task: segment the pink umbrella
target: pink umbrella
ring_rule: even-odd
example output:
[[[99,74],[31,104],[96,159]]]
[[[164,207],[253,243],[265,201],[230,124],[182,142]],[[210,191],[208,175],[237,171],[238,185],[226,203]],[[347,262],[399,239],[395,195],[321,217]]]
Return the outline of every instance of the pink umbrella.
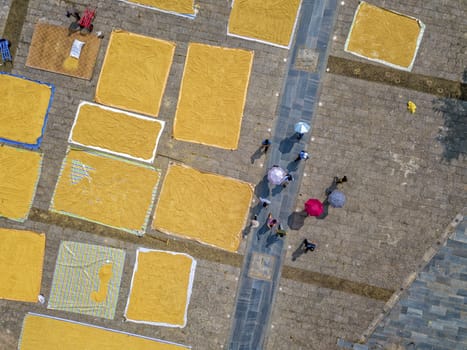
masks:
[[[308,215],[313,216],[320,216],[324,211],[322,202],[317,199],[315,199],[311,198],[310,200],[309,198],[305,204],[305,210]]]

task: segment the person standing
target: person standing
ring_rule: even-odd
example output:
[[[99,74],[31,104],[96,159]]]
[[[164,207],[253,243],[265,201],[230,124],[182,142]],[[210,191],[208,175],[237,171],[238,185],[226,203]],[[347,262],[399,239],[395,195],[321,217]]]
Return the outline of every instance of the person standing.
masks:
[[[275,220],[270,212],[267,219],[267,225],[269,229],[271,229],[279,222],[276,219]]]
[[[270,203],[271,205],[271,201],[266,198],[260,197],[259,198],[260,202],[262,203],[262,207],[266,208]]]
[[[342,183],[347,182],[347,178],[348,177],[344,176],[341,178],[335,177],[335,180],[336,184],[344,184]]]
[[[337,176],[336,175],[333,179],[331,186],[328,187],[325,191],[326,196],[329,196],[333,191],[338,189],[338,185],[340,185],[348,181],[347,177],[345,176],[344,175],[341,179]]]
[[[266,139],[262,141],[261,147],[261,151],[264,151],[262,152],[267,153],[268,149],[271,144],[271,141],[268,139]]]
[[[303,151],[300,151],[296,159],[295,158],[295,162],[297,162],[301,160],[305,160],[305,161],[309,158],[309,154],[305,150],[301,150]]]
[[[253,219],[251,221],[251,227],[254,228],[258,228],[259,226],[260,225],[258,220],[257,219],[257,215],[254,215]]]
[[[293,181],[293,178],[291,174],[289,173],[288,172],[281,181],[281,184],[283,188],[287,187],[288,184],[292,181]]]
[[[278,229],[276,231],[276,235],[282,238],[283,237],[287,235],[286,229],[285,231],[279,223]]]
[[[304,253],[307,253],[309,251],[314,251],[317,245],[311,242],[306,239],[303,240],[302,244],[304,251]]]

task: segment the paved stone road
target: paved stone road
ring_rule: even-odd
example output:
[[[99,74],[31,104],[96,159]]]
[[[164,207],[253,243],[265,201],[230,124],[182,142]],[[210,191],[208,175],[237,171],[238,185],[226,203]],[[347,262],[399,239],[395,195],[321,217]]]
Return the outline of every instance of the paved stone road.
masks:
[[[420,272],[416,278],[384,320],[378,326],[365,344],[353,344],[340,339],[338,343],[343,349],[354,349],[367,350],[392,346],[404,349],[461,350],[467,348],[467,320],[464,316],[467,312],[467,217],[461,217],[461,221],[447,241],[436,253],[427,265]]]
[[[271,307],[274,303],[284,257],[284,239],[280,238],[263,224],[269,212],[280,221],[282,229],[288,230],[287,220],[293,208],[301,179],[300,170],[303,162],[294,162],[299,152],[307,146],[309,137],[305,136],[299,141],[294,131],[294,125],[302,120],[312,126],[312,118],[319,95],[320,80],[326,69],[327,53],[328,44],[337,6],[337,0],[323,1],[304,0],[302,3],[295,42],[289,57],[289,65],[279,109],[279,114],[272,142],[267,169],[274,165],[278,165],[290,172],[295,179],[284,189],[280,186],[273,186],[271,190],[266,178],[257,186],[257,195],[272,200],[271,205],[258,212],[258,219],[262,223],[259,228],[251,232],[241,278],[234,316],[234,322],[228,349],[258,349],[263,348],[269,325]]]
[[[395,291],[410,273],[417,270],[421,258],[467,201],[465,150],[465,138],[465,101],[440,98],[429,94],[336,75],[331,71],[323,76],[321,94],[308,149],[313,157],[304,164],[303,176],[295,206],[298,211],[308,197],[323,198],[323,192],[335,175],[347,175],[349,180],[344,189],[348,198],[345,208],[332,210],[325,220],[308,219],[300,229],[290,232],[285,242],[285,266],[327,277],[331,280],[350,281]],[[64,15],[68,3],[58,0],[30,0],[15,60],[14,73],[53,83],[57,88],[42,147],[45,157],[37,194],[33,206],[38,213],[47,211],[66,147],[66,142],[78,103],[82,100],[91,101],[112,27],[119,28],[176,42],[177,48],[160,116],[167,123],[155,164],[165,172],[169,159],[175,159],[202,170],[214,172],[258,184],[264,176],[267,159],[250,160],[263,138],[271,136],[279,114],[278,106],[289,51],[226,36],[229,7],[226,1],[199,0],[200,12],[194,21],[135,7],[115,0],[99,0],[96,28],[105,32],[93,79],[89,82],[24,67],[35,23],[39,20],[66,26],[69,21]],[[75,314],[47,310],[42,306],[0,300],[0,343],[7,349],[16,349],[24,314],[29,310],[192,345],[194,349],[217,349],[228,346],[241,263],[246,246],[245,242],[237,255],[226,254],[152,231],[141,239],[100,227],[83,225],[79,231],[72,221],[62,219],[54,221],[35,215],[23,225],[0,219],[0,226],[33,229],[47,233],[47,247],[42,292],[47,296],[50,290],[58,244],[65,239],[102,244],[127,249],[127,255],[116,319],[111,321]],[[242,126],[239,150],[233,152],[173,140],[170,135],[188,42],[199,42],[255,50],[255,56]],[[326,288],[303,279],[282,279],[273,308],[265,349],[334,349],[338,338],[356,342],[383,306],[385,301],[362,296],[361,291],[344,291],[339,284]],[[197,256],[198,265],[186,328],[180,330],[124,323],[121,318],[128,293],[135,247],[139,245],[185,251]],[[465,68],[466,36],[458,28],[465,26],[466,10],[459,1],[413,0],[395,4],[379,0],[372,2],[418,18],[428,25],[413,72],[460,81]],[[368,63],[343,51],[343,46],[358,0],[347,0],[339,8],[330,55]],[[292,255],[304,236],[316,240],[318,250],[291,261]],[[6,21],[8,1],[0,0],[0,30]],[[417,114],[408,114],[405,105],[410,98],[418,105]],[[445,146],[453,147],[455,152],[446,155]]]

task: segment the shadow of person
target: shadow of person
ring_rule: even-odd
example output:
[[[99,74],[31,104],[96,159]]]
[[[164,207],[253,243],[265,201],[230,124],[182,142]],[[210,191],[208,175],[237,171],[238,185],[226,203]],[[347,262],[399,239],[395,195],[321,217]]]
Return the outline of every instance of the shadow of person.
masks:
[[[293,134],[293,135],[285,139],[281,140],[280,144],[279,145],[279,151],[284,154],[289,153],[292,149],[294,145],[297,140],[296,134]]]
[[[315,217],[320,220],[325,219],[328,215],[329,211],[329,207],[330,205],[328,199],[328,197],[326,197],[326,198],[323,202],[323,213],[319,216]]]
[[[262,147],[259,147],[251,156],[250,158],[251,162],[251,164],[255,164],[253,163],[262,156],[263,152]]]
[[[270,246],[279,240],[279,236],[278,235],[274,233],[270,233],[270,234],[267,239],[266,243],[266,247],[268,247]]]
[[[449,162],[463,157],[467,152],[467,144],[465,140],[465,136],[467,133],[467,125],[465,122],[465,118],[467,106],[467,69],[465,69],[463,73],[459,97],[440,98],[433,100],[433,109],[436,113],[440,113],[444,120],[443,126],[439,127],[436,139],[443,147],[442,160]]]
[[[337,178],[334,178],[331,185],[325,190],[326,199],[327,201],[327,197],[335,190],[339,188],[338,187]]]
[[[287,166],[287,168],[288,172],[292,172],[297,170],[299,165],[299,162],[297,161],[291,161]]]
[[[305,220],[308,216],[305,211],[301,211],[299,212],[293,212],[288,218],[288,226],[293,230],[298,230],[302,227],[304,226]]]
[[[250,232],[254,231],[258,226],[255,227],[253,223],[253,221],[249,221],[251,222],[243,229],[242,233],[242,237],[245,238],[250,234]],[[255,220],[257,220],[257,216],[255,213],[253,216],[254,221]],[[254,211],[257,209],[253,210]]]
[[[257,232],[257,236],[258,240],[260,240],[262,236],[266,234],[270,229],[267,225],[267,223],[263,223],[265,224],[259,228]]]
[[[277,185],[272,189],[271,193],[273,197],[276,195],[280,194],[280,192],[285,188],[281,185]]]
[[[294,261],[299,258],[299,257],[305,253],[305,251],[304,246],[303,241],[292,254],[292,261]]]
[[[262,179],[256,186],[254,191],[255,195],[257,198],[261,197],[266,198],[268,197],[270,192],[269,183],[267,176],[267,173]]]

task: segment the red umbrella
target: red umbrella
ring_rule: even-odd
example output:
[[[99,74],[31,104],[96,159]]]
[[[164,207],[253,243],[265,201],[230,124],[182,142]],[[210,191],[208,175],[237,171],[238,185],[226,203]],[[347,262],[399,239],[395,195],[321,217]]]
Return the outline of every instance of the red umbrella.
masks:
[[[313,216],[320,216],[324,211],[322,202],[317,199],[310,198],[305,204],[305,210],[308,215]]]

